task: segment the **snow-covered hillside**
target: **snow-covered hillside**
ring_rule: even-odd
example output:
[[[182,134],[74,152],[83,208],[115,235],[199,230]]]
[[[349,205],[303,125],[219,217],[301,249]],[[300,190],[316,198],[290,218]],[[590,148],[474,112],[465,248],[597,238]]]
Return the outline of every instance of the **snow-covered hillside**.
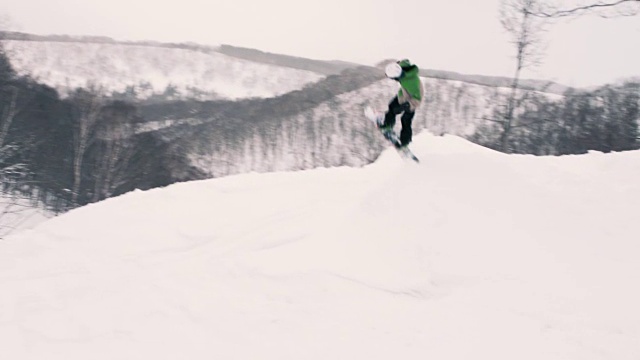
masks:
[[[133,193],[72,211],[0,243],[0,340],[3,359],[35,359],[415,359],[572,360],[598,359],[637,360],[640,356],[640,267],[636,215],[640,200],[638,152],[559,157],[512,156],[493,152],[452,136],[436,137],[422,132],[412,146],[423,163],[416,165],[401,161],[394,150],[387,150],[374,164],[361,168],[336,168],[266,174],[248,174],[213,180],[178,184],[162,189]]]
[[[213,177],[217,177],[254,171],[267,172],[306,169],[318,166],[332,166],[341,165],[360,166],[370,163],[387,143],[363,115],[364,108],[368,106],[385,111],[390,100],[398,90],[397,81],[383,79],[349,92],[338,94],[314,107],[289,115],[279,115],[266,124],[242,117],[242,110],[235,111],[233,115],[252,125],[242,127],[242,136],[237,136],[237,128],[229,133],[215,125],[219,114],[211,112],[199,118],[179,118],[146,124],[145,130],[160,129],[187,124],[197,129],[190,135],[179,134],[179,140],[187,151],[190,164]],[[463,137],[471,136],[480,125],[489,123],[486,119],[493,118],[495,110],[505,103],[510,89],[479,85],[456,81],[422,77],[426,96],[413,121],[413,130],[427,129],[434,134],[451,134]],[[299,103],[294,101],[278,103],[283,109]],[[260,114],[271,114],[276,106],[272,104]],[[544,93],[550,100],[561,99],[560,95]],[[397,130],[400,131],[400,121],[396,121]],[[215,124],[208,127],[199,125],[209,123]]]
[[[299,89],[305,85],[322,79],[324,75],[312,72],[248,61],[213,52],[204,52],[186,49],[111,43],[58,42],[5,40],[3,44],[13,66],[20,75],[30,75],[39,81],[55,88],[64,95],[74,88],[92,86],[109,94],[115,92],[122,93],[133,87],[139,99],[164,94],[170,86],[169,92],[176,90],[174,98],[224,99],[259,98],[268,98]]]

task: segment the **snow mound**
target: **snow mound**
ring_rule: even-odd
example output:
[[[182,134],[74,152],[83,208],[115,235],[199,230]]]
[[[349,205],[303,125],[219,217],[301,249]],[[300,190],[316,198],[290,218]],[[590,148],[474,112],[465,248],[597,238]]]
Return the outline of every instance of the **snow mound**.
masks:
[[[509,156],[485,149],[452,136],[438,137],[422,132],[412,145],[422,164],[418,165],[401,160],[394,150],[386,151],[376,163],[362,168],[339,168],[265,174],[248,174],[213,180],[177,184],[166,188],[133,193],[78,209],[0,243],[0,337],[4,355],[12,359],[114,359],[137,358],[160,359],[354,359],[428,358],[555,359],[637,359],[640,354],[640,294],[635,285],[640,281],[639,250],[635,212],[640,204],[638,153],[594,154],[564,158]]]

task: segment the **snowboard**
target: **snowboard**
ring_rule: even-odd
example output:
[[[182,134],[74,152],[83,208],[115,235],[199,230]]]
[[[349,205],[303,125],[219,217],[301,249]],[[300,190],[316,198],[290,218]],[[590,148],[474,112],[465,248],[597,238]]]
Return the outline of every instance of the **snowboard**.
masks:
[[[382,122],[384,118],[384,114],[376,111],[369,107],[365,107],[364,113],[366,118],[373,122],[376,127],[387,141],[393,145],[394,147],[403,158],[411,160],[419,164],[419,159],[414,155],[408,147],[401,147],[401,143],[397,134],[393,130],[387,131],[383,131],[378,128],[378,124]]]

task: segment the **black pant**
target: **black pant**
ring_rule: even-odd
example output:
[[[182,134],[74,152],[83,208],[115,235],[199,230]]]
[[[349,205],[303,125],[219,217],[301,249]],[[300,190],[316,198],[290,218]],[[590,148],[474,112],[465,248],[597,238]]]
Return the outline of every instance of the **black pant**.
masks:
[[[385,115],[384,126],[389,126],[394,127],[396,120],[396,116],[402,112],[401,122],[402,126],[399,139],[402,145],[406,145],[410,143],[412,139],[412,127],[411,129],[412,120],[415,114],[415,112],[411,110],[409,102],[401,104],[399,102],[397,96],[392,99],[389,105],[388,110]]]

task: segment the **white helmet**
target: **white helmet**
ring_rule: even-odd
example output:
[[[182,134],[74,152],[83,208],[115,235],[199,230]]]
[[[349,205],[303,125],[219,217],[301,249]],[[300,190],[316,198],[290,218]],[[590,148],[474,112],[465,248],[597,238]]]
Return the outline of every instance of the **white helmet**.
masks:
[[[385,69],[385,73],[388,78],[399,78],[402,74],[402,69],[401,67],[398,63],[395,62],[388,64]]]

